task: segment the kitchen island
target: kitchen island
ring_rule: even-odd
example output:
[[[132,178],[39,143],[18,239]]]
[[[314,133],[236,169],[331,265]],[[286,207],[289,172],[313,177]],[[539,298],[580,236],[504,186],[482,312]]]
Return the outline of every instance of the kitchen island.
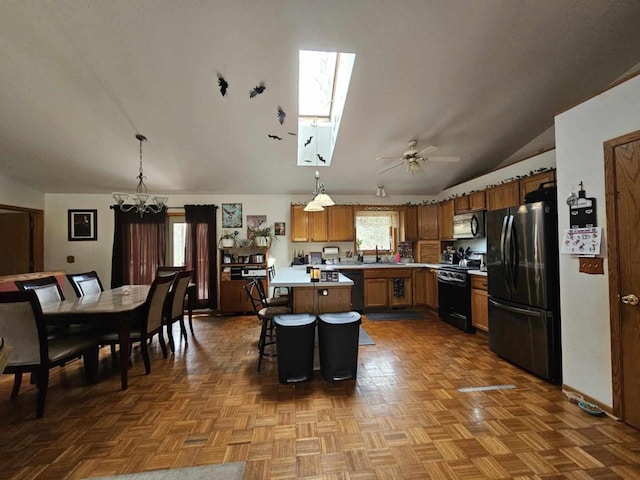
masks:
[[[352,307],[351,302],[351,289],[353,285],[353,281],[338,272],[338,281],[324,281],[312,282],[310,275],[307,271],[306,266],[296,266],[292,267],[279,269],[276,275],[270,282],[270,286],[276,288],[289,288],[292,300],[293,313],[313,313],[313,314],[350,311]],[[328,266],[318,266],[321,271],[331,272],[335,269]]]

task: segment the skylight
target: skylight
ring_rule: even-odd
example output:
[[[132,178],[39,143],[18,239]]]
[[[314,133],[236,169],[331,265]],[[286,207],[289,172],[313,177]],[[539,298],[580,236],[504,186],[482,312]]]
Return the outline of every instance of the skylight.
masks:
[[[353,53],[312,51],[300,50],[299,55],[299,92],[298,137],[298,157],[297,164],[301,166],[329,166],[337,139],[342,114],[345,104],[355,57]]]
[[[299,116],[318,117],[329,117],[331,113],[331,108],[333,101],[334,83],[336,75],[336,68],[338,56],[337,52],[306,51],[302,50],[299,53]]]

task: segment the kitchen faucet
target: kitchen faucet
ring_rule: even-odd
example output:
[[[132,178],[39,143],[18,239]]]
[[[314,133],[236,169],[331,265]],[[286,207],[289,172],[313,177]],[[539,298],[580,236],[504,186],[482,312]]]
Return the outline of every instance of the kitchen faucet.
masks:
[[[378,248],[377,243],[375,247],[376,263],[379,263],[380,262],[380,258],[378,254]]]

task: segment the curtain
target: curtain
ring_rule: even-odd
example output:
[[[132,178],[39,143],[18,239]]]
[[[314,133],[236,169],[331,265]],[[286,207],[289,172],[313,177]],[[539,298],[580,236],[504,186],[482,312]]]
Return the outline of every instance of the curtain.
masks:
[[[111,288],[132,284],[150,285],[156,277],[157,267],[164,264],[166,245],[166,224],[167,220],[166,209],[157,214],[149,213],[142,217],[134,211],[122,212],[118,207],[114,205],[114,237],[112,259],[112,269]]]
[[[193,279],[196,284],[196,294],[195,305],[200,308],[217,308],[217,277],[216,273],[217,257],[216,211],[218,207],[214,205],[185,205],[185,220],[187,224],[185,255],[185,262],[187,269],[194,271]]]

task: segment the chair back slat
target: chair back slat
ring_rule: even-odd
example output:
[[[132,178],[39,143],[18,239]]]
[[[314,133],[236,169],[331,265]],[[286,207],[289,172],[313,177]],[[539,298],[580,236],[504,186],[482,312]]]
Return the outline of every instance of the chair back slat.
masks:
[[[257,278],[245,285],[243,287],[252,306],[256,315],[259,315],[260,310],[261,310],[265,307],[263,303],[262,297],[260,293],[260,289],[259,285],[262,285],[261,280]]]
[[[170,288],[173,281],[173,277],[157,277],[154,281],[149,292],[147,299],[147,305],[146,332],[148,333],[157,330],[162,324],[162,320],[164,305]]]
[[[46,333],[39,331],[44,329],[44,322],[35,291],[21,291],[19,292],[4,292],[0,294],[0,337],[3,337],[6,344],[12,347],[12,354],[7,366],[22,365],[36,365],[40,363],[43,346],[46,353]],[[38,311],[40,315],[38,322]]]
[[[103,286],[96,271],[94,271],[75,274],[67,274],[66,276],[74,291],[77,297],[80,297],[89,294],[99,293],[103,291]]]
[[[184,272],[180,272],[176,275],[171,291],[171,318],[173,319],[183,314],[184,310],[184,302],[193,271],[184,271]]]
[[[49,276],[44,278],[21,281],[14,281],[19,290],[25,291],[30,290],[34,290],[40,303],[58,302],[65,299],[64,295],[57,280],[54,276]]]
[[[82,280],[77,283],[83,295],[97,294],[102,292],[101,286],[97,279],[93,278],[92,279]]]

